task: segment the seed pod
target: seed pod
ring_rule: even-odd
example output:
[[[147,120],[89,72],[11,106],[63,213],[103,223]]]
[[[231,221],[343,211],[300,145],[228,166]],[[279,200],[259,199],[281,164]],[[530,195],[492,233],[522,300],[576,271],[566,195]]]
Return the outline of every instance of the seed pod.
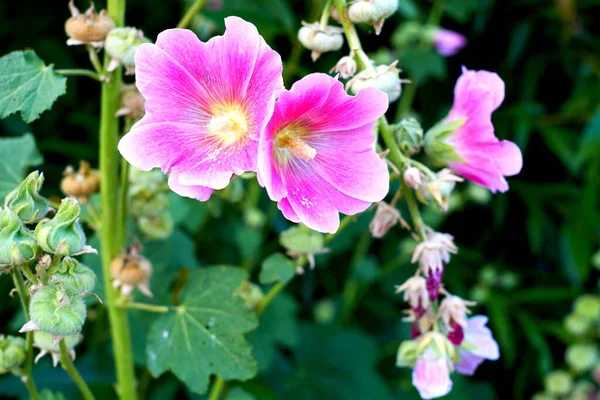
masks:
[[[31,299],[30,308],[30,313],[31,321],[22,328],[20,332],[31,330],[41,330],[55,336],[64,336],[73,335],[80,332],[86,318],[87,312],[85,303],[80,295],[66,288],[58,286],[45,286],[34,292]]]
[[[173,219],[170,213],[167,211],[156,217],[149,217],[143,216],[138,219],[138,226],[140,230],[147,239],[156,240],[165,239],[170,236],[173,231],[174,225]]]
[[[90,8],[86,10],[83,14],[76,8],[72,0],[68,4],[72,15],[65,23],[65,30],[69,38],[67,42],[68,45],[90,44],[95,47],[102,47],[104,41],[110,30],[115,27],[115,23],[107,14],[106,10],[102,10],[99,14],[95,11],[93,2],[91,2]]]
[[[52,285],[59,285],[71,290],[76,293],[84,293],[93,291],[97,278],[95,274],[90,268],[73,258],[66,256],[57,265],[46,271],[46,274],[49,276],[48,283]]]
[[[147,297],[152,297],[148,284],[152,274],[152,264],[144,257],[138,254],[138,249],[133,247],[127,255],[118,257],[111,262],[111,273],[113,280],[113,287],[117,288],[121,287],[121,294],[125,296],[129,295],[136,286]]]
[[[32,232],[24,226],[22,222],[14,211],[9,208],[4,208],[0,213],[0,267],[9,265],[16,266],[31,261],[36,257],[40,250],[39,246],[37,245]]]
[[[132,120],[139,120],[145,115],[145,100],[135,85],[123,85],[121,92],[121,108],[117,111],[116,116],[126,116]]]
[[[398,0],[357,0],[352,2],[348,8],[348,18],[355,23],[367,23],[374,26],[376,34],[379,35],[383,26],[384,20],[396,12],[398,5]]]
[[[390,103],[395,101],[400,97],[401,91],[401,81],[399,77],[399,70],[395,68],[396,62],[388,66],[384,65],[377,66],[374,71],[367,69],[362,71],[349,81],[348,84],[352,93],[357,94],[362,89],[369,87],[373,87],[379,89],[387,94]]]
[[[343,29],[331,26],[322,27],[319,22],[315,22],[310,24],[303,22],[303,26],[298,33],[298,39],[307,49],[312,50],[311,56],[314,62],[323,52],[336,51],[342,48],[344,40],[342,35]]]
[[[83,161],[80,161],[80,168],[76,173],[71,166],[68,166],[63,173],[64,177],[61,182],[61,189],[65,195],[76,199],[81,203],[86,203],[91,195],[98,192],[100,183],[100,175],[98,171],[90,168],[89,162]]]
[[[24,181],[5,197],[4,202],[4,206],[9,208],[15,212],[24,223],[29,224],[39,220],[45,217],[49,210],[48,201],[39,194],[40,189],[44,181],[44,174],[35,171],[27,176]]]

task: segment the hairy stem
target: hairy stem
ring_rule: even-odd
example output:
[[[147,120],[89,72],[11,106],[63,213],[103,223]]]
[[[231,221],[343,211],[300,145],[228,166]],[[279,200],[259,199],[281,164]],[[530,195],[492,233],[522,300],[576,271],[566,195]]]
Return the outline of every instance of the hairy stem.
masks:
[[[101,98],[100,141],[101,201],[101,253],[106,302],[109,318],[118,385],[118,393],[121,399],[128,400],[136,398],[136,380],[132,354],[129,326],[126,311],[117,307],[118,292],[112,287],[110,269],[111,262],[120,252],[125,244],[118,240],[124,236],[121,225],[115,223],[118,215],[118,174],[119,158],[117,150],[119,122],[115,115],[120,103],[121,75],[121,67],[111,73],[109,82],[102,85]],[[108,0],[107,9],[108,13],[117,26],[123,26],[125,13],[125,0]],[[110,62],[109,57],[105,54],[104,61],[105,67]]]
[[[39,400],[40,398],[32,375],[33,355],[33,332],[27,332],[26,337],[26,358],[23,369],[23,379],[28,391],[30,399],[35,400]],[[22,275],[17,269],[13,269],[12,276],[15,287],[17,289],[22,307],[27,321],[30,319],[29,314],[29,293],[27,289]]]
[[[75,367],[72,360],[68,349],[64,339],[60,341],[60,358],[61,366],[66,370],[73,380],[79,389],[84,400],[94,400],[95,398],[90,389]]]
[[[206,0],[196,0],[193,5],[189,8],[177,26],[177,28],[187,28],[201,8],[204,4]]]
[[[91,78],[97,81],[101,81],[102,80],[99,74],[91,70],[85,69],[58,69],[54,71],[58,74],[66,76],[82,76]]]

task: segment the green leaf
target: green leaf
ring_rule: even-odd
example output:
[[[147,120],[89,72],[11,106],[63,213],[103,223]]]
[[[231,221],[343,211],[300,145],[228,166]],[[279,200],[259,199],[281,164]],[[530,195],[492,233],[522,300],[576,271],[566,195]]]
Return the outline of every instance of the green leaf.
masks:
[[[286,394],[281,397],[287,400],[306,399],[333,399],[356,400],[372,399],[385,400],[392,398],[381,377],[377,372],[375,366],[377,354],[377,345],[372,339],[361,332],[353,329],[342,330],[335,327],[329,327],[309,325],[302,325],[300,331],[300,342],[293,352],[296,363],[294,374],[286,385]]]
[[[430,48],[423,49],[419,48],[408,48],[399,56],[399,65],[402,69],[407,71],[410,78],[421,84],[431,78],[444,79],[446,76],[446,59]]]
[[[508,313],[509,310],[507,306],[506,302],[503,298],[496,296],[490,296],[487,302],[488,311],[492,330],[498,341],[504,360],[506,366],[512,366],[515,360],[517,347],[514,335],[512,329],[512,325],[510,317]]]
[[[189,282],[181,293],[181,304],[172,311],[160,316],[153,323],[149,331],[147,348],[148,366],[153,375],[157,376],[168,370],[172,371],[179,379],[186,383],[193,392],[201,394],[206,392],[211,375],[215,374],[227,380],[236,379],[244,380],[253,377],[257,371],[256,361],[251,357],[251,347],[241,335],[257,327],[255,314],[247,308],[242,298],[235,294],[236,290],[246,278],[246,271],[231,267],[210,267],[192,271]]]
[[[8,193],[21,183],[24,178],[28,168],[42,164],[43,158],[36,148],[35,138],[29,133],[19,137],[0,138],[0,200],[4,198]]]
[[[256,360],[261,371],[265,371],[270,368],[275,357],[278,346],[292,348],[297,344],[298,338],[298,330],[295,316],[298,308],[295,300],[291,296],[282,291],[269,305],[260,317],[259,327],[254,331],[247,335],[247,339],[251,344],[253,349],[252,353]]]
[[[278,282],[287,283],[295,276],[295,270],[293,262],[286,256],[280,253],[274,253],[263,261],[259,277],[260,284],[268,284]]]
[[[60,95],[64,94],[66,90],[66,78],[55,73],[52,65],[46,66],[33,50],[11,52],[0,59],[0,118],[5,118],[11,114],[20,111],[24,121],[29,123],[37,119],[42,112],[48,110]]]
[[[254,396],[250,394],[240,387],[238,386],[239,387],[235,387],[228,392],[226,398],[225,396],[225,400],[254,400],[255,398]]]

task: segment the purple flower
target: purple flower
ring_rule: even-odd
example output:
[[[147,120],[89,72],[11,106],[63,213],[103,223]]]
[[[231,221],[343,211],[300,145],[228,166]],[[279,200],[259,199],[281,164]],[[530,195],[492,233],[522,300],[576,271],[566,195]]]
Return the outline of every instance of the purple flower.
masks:
[[[422,399],[430,399],[444,396],[450,392],[453,384],[450,378],[450,366],[449,361],[446,356],[438,356],[435,351],[429,348],[423,354],[419,356],[414,367],[412,377],[412,382],[419,392]]]
[[[273,112],[275,92],[283,89],[282,64],[279,54],[271,49],[259,34],[255,26],[237,17],[225,18],[226,33],[202,43],[192,31],[181,29],[166,30],[159,35],[156,44],[142,44],[135,57],[136,71],[136,84],[145,99],[146,114],[119,143],[119,150],[125,159],[139,169],[145,170],[160,167],[164,173],[170,173],[169,186],[178,194],[204,201],[209,198],[213,190],[226,188],[233,174],[239,175],[246,171],[256,171],[258,141]]]
[[[460,362],[455,367],[456,371],[465,375],[472,375],[480,364],[485,360],[497,360],[499,357],[499,350],[497,342],[495,341],[489,328],[485,326],[488,320],[487,316],[477,315],[468,319],[467,326],[464,332],[464,338],[463,347],[466,341],[467,347],[459,350]]]
[[[444,29],[438,29],[435,34],[434,39],[434,45],[438,53],[443,56],[447,57],[452,56],[459,52],[467,43],[466,37],[456,32],[450,30]]]
[[[286,218],[294,222],[302,222],[311,229],[322,232],[335,232],[339,226],[339,212],[350,215],[364,211],[374,202],[382,200],[389,190],[389,173],[386,165],[375,152],[373,129],[377,119],[384,114],[388,106],[387,96],[379,90],[367,87],[354,96],[349,96],[345,91],[342,83],[327,75],[318,73],[308,75],[294,84],[290,90],[279,93],[273,115],[260,142],[258,160],[258,179],[260,184],[265,187],[271,199],[278,202],[278,207]]]

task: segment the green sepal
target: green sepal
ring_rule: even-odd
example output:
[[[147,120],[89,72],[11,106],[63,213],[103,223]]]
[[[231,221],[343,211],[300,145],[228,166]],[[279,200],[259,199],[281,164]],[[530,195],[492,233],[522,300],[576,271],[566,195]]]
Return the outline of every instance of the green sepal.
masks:
[[[39,245],[44,251],[58,256],[75,255],[80,254],[86,250],[86,239],[85,234],[79,222],[80,208],[79,204],[76,200],[69,198],[63,199],[55,216],[50,220],[47,219],[40,222],[36,227],[34,234],[36,240]]]
[[[87,293],[92,292],[95,286],[97,278],[93,270],[75,259],[67,256],[63,258],[60,262],[55,265],[50,267],[45,273],[47,277],[47,283],[51,285],[59,285],[76,293]]]
[[[38,193],[44,181],[44,177],[42,173],[34,171],[25,178],[25,180],[5,197],[4,206],[13,210],[25,224],[32,223],[43,218],[48,213],[49,209],[48,201]]]
[[[417,342],[413,340],[404,340],[400,345],[397,352],[396,363],[396,367],[411,367],[414,363],[417,357],[417,350],[419,346]]]
[[[38,254],[40,250],[34,239],[33,233],[25,227],[23,223],[16,213],[9,208],[4,208],[0,213],[0,265],[20,265],[34,259]]]
[[[426,132],[424,140],[424,147],[425,151],[433,163],[438,166],[445,166],[449,161],[462,163],[467,162],[453,149],[455,147],[445,141],[466,122],[466,118],[456,119],[457,120],[448,121],[445,119],[435,125]]]

